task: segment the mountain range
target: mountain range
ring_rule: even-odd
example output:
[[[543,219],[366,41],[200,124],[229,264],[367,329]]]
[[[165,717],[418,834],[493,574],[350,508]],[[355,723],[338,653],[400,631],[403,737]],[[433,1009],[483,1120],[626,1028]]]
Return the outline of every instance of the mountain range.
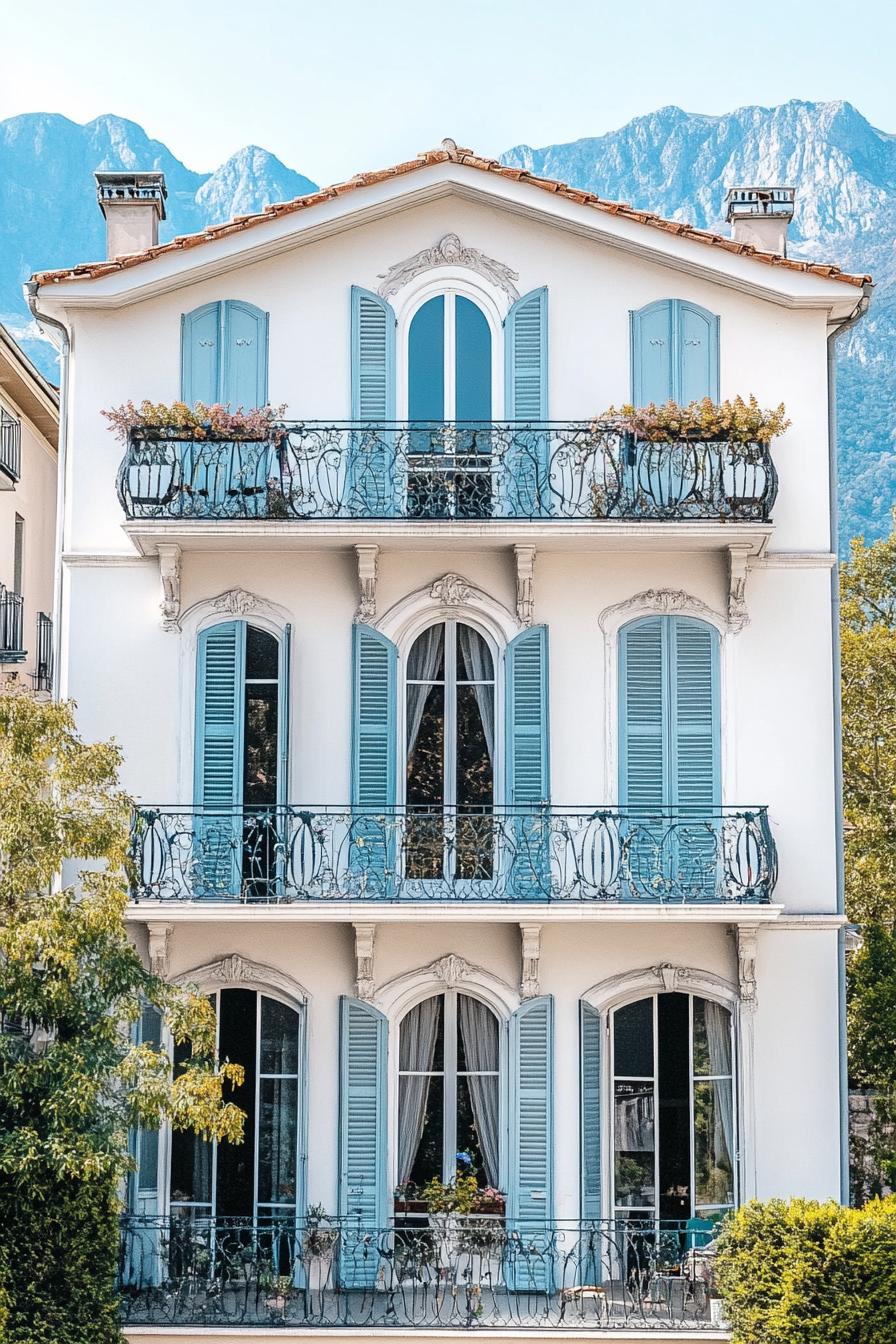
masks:
[[[896,495],[896,234],[896,135],[877,130],[850,103],[792,101],[776,107],[745,107],[717,117],[664,107],[605,135],[537,148],[521,144],[503,153],[502,161],[703,227],[725,230],[722,201],[729,184],[794,184],[797,210],[787,244],[792,255],[835,262],[847,269],[872,272],[877,285],[869,315],[840,342],[838,369],[841,537],[863,533],[869,538],[885,534]],[[162,240],[313,190],[315,184],[260,147],[240,149],[212,174],[193,172],[135,123],[108,114],[81,126],[57,114],[34,113],[0,121],[0,317],[44,371],[53,376],[53,354],[29,321],[21,299],[21,283],[33,270],[102,257],[104,228],[92,189],[92,173],[98,169],[162,169],[169,191]]]

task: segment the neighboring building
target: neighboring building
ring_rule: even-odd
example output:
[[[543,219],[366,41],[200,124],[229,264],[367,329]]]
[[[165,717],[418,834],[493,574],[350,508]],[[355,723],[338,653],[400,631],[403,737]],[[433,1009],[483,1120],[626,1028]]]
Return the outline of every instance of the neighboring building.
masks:
[[[35,304],[74,334],[65,512],[61,694],[75,697],[86,737],[115,736],[125,751],[124,783],[138,799],[132,931],[150,965],[215,997],[222,1053],[245,1064],[246,1144],[217,1150],[193,1136],[141,1134],[121,1269],[130,1338],[167,1326],[341,1328],[632,1327],[683,1338],[709,1318],[705,1249],[719,1215],[752,1195],[839,1197],[844,1177],[837,716],[828,340],[866,306],[868,279],[758,251],[738,231],[782,252],[792,195],[740,192],[732,198],[734,239],[713,236],[479,158],[449,142],[416,160],[160,247],[154,240],[165,197],[160,174],[100,176],[111,261],[38,276]],[[740,395],[786,404],[793,426],[770,450],[720,443],[640,444],[593,420],[611,404]],[[287,404],[289,421],[273,442],[221,443],[132,435],[122,462],[100,412],[129,400]],[[454,1176],[459,1153],[470,1155],[491,1221],[476,1226],[427,1211],[410,1187]],[[340,1221],[338,1235],[305,1214],[315,1204]]]
[[[58,391],[38,372],[8,332],[0,325],[0,672],[46,694],[51,690],[53,649],[52,618],[53,610],[59,404]]]

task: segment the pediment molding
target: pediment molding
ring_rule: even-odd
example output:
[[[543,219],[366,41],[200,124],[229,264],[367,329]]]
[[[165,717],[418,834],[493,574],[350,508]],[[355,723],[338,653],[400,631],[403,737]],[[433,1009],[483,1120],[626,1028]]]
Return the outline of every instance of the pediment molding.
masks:
[[[383,299],[394,295],[412,280],[428,271],[444,266],[461,267],[472,271],[505,293],[512,303],[520,296],[514,282],[519,279],[519,275],[504,263],[488,256],[477,249],[464,245],[457,234],[449,233],[442,236],[436,244],[395,263],[377,278],[382,281],[377,291]]]

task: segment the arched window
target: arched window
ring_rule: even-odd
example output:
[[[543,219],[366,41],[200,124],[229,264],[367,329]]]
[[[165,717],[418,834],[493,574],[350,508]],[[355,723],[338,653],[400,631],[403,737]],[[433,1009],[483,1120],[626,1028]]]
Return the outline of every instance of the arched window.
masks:
[[[434,1178],[451,1182],[458,1171],[475,1173],[480,1187],[499,1185],[501,1152],[499,1072],[500,1068],[499,1023],[493,1012],[478,999],[451,989],[421,1001],[404,1016],[399,1029],[397,1150],[396,1169],[400,1186],[409,1182],[418,1189]]]
[[[683,993],[658,993],[615,1009],[611,1017],[612,1064],[613,1210],[617,1218],[669,1221],[699,1218],[714,1220],[734,1206],[737,1197],[735,1156],[737,1149],[731,1012],[715,1001]]]
[[[276,878],[276,807],[285,800],[286,726],[283,710],[288,684],[289,627],[282,641],[268,631],[243,621],[228,621],[205,629],[198,638],[194,799],[199,810],[198,831],[201,837],[201,889],[196,896],[266,898]]]
[[[495,798],[495,670],[493,654],[486,639],[470,625],[450,619],[428,627],[414,641],[407,658],[405,701],[405,801],[408,811],[407,877],[424,879],[491,878],[493,869],[492,811]]]
[[[219,1057],[239,1062],[245,1070],[244,1084],[232,1092],[232,1099],[246,1114],[242,1144],[215,1144],[189,1132],[176,1131],[172,1134],[169,1184],[171,1209],[196,1217],[230,1217],[250,1220],[301,1213],[299,1134],[300,1101],[302,1066],[302,1013],[280,1000],[249,988],[228,988],[210,995],[217,1014],[217,1050]],[[175,1071],[189,1058],[190,1044],[184,1043],[174,1048]]]

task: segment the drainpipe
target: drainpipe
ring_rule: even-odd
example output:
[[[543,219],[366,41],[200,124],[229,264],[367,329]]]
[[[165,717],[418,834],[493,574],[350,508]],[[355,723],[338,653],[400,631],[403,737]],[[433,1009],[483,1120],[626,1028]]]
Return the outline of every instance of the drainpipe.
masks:
[[[28,280],[23,287],[29,310],[42,329],[52,328],[59,336],[46,332],[59,350],[61,359],[59,399],[60,413],[57,461],[56,521],[54,547],[53,616],[53,653],[51,691],[53,700],[58,702],[61,670],[62,565],[68,434],[68,397],[71,338],[68,330],[63,323],[39,310],[37,306],[38,282]]]
[[[832,672],[835,787],[835,837],[837,914],[845,915],[845,887],[843,805],[840,618],[839,579],[839,519],[837,477],[836,345],[839,338],[863,318],[870,304],[872,285],[865,283],[860,301],[852,315],[830,332],[827,339],[827,381],[828,405],[830,551],[836,557],[831,572]],[[849,1105],[846,1012],[846,943],[847,929],[845,924],[838,929],[838,1001],[840,1148],[840,1200],[848,1206],[850,1197],[849,1168]]]

